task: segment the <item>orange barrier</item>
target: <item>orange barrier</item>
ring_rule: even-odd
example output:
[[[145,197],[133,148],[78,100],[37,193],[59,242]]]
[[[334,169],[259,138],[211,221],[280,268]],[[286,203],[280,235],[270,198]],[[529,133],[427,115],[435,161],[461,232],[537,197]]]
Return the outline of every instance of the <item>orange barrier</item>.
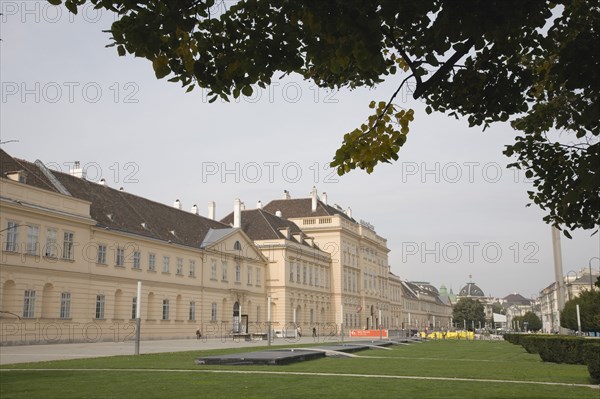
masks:
[[[350,330],[350,337],[359,338],[379,338],[380,336],[380,330]],[[387,329],[383,329],[382,331],[381,329],[381,337],[386,338],[388,338],[388,331]]]

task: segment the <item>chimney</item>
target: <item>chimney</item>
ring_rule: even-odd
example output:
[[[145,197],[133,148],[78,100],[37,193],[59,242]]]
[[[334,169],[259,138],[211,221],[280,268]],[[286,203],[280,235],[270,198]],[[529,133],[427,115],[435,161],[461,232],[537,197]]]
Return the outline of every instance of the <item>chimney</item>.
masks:
[[[234,202],[234,216],[233,227],[236,228],[240,228],[241,224],[241,202],[239,198],[236,198]]]
[[[200,214],[198,212],[198,208],[196,204],[194,204],[191,209],[191,213],[195,214],[196,215]]]
[[[176,199],[173,206],[178,209],[181,209],[181,203],[179,199]]]
[[[245,210],[245,204],[246,203],[242,202],[240,208],[242,211]]]
[[[257,204],[256,208],[258,209],[262,209],[262,202],[259,200],[257,203]]]
[[[120,187],[119,191],[123,191],[121,192],[125,191],[124,188],[125,187]]]
[[[291,199],[291,197],[288,190],[284,190],[283,197],[282,199],[287,200]]]
[[[106,181],[103,177],[98,183],[99,185],[106,186]]]
[[[327,193],[325,192],[323,192],[322,196],[322,200],[325,204],[326,206],[327,204]]]
[[[70,172],[71,175],[80,178],[86,178],[86,175],[84,170],[80,167],[80,162],[75,160],[74,165],[71,169]]]
[[[352,218],[352,211],[350,207],[348,207],[346,211],[345,210],[346,215],[350,218]]]
[[[317,190],[315,186],[313,186],[311,193],[311,210],[313,213],[316,212],[317,206],[317,198],[318,200],[317,194]]]
[[[209,203],[208,201],[208,218],[212,220],[215,220],[215,217],[216,205],[214,201],[210,201]]]
[[[282,218],[282,212],[279,210],[278,209],[275,213],[275,217],[276,216],[280,218]]]

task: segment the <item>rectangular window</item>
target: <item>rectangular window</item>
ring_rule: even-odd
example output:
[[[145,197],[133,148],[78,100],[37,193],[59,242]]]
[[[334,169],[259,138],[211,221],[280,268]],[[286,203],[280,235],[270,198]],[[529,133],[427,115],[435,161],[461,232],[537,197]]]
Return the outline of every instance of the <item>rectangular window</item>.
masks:
[[[24,295],[23,318],[33,318],[35,313],[35,298],[36,294],[35,290],[25,290]]]
[[[27,236],[26,249],[26,253],[32,255],[39,255],[39,226],[27,226]]]
[[[150,253],[148,259],[148,270],[151,271],[155,271],[156,269],[156,256],[154,253]]]
[[[321,269],[317,267],[315,270],[315,286],[318,287],[319,285],[319,274],[321,273]]]
[[[194,260],[189,260],[189,276],[191,277],[195,277],[196,273],[195,274],[196,265]]]
[[[19,225],[15,222],[8,221],[7,226],[5,249],[8,252],[18,252],[18,233]]]
[[[226,261],[223,261],[222,264],[222,281],[227,281],[227,272],[228,266]]]
[[[98,245],[97,263],[100,264],[106,264],[106,261],[107,249],[106,245]]]
[[[217,261],[213,259],[211,259],[211,265],[210,274],[210,278],[213,280],[217,280]]]
[[[290,263],[289,280],[290,282],[294,282],[294,262],[292,262]]]
[[[70,317],[71,292],[63,292],[61,293],[60,314],[60,318],[63,319],[69,319]]]
[[[57,242],[56,244],[57,231],[54,229],[47,229],[46,233],[45,256],[48,257],[53,258],[57,257],[58,249]]]
[[[238,263],[236,263],[235,274],[235,282],[240,283],[241,281],[241,265]]]
[[[136,269],[141,269],[141,253],[138,251],[134,251],[133,254],[133,268]]]
[[[176,274],[178,275],[182,275],[183,273],[183,259],[181,258],[177,258],[176,261]]]
[[[105,307],[105,296],[103,295],[97,295],[96,300],[95,318],[98,319],[104,319],[105,315],[104,311]]]
[[[189,319],[190,321],[194,321],[195,319],[195,301],[190,301],[189,306]]]
[[[262,282],[261,270],[262,269],[258,268],[256,270],[256,286],[261,286]]]
[[[217,305],[216,303],[212,303],[211,308],[211,321],[217,321]]]
[[[68,232],[64,232],[63,239],[63,259],[72,260],[73,260],[74,250],[73,252],[74,246],[74,233]]]
[[[247,283],[248,285],[252,285],[253,271],[253,270],[252,266],[248,266],[247,271]]]
[[[302,280],[304,285],[308,284],[307,283],[307,266],[303,266],[303,280]]]
[[[163,256],[163,267],[162,272],[165,273],[169,273],[170,263],[170,258],[167,256]]]
[[[162,320],[169,320],[169,301],[168,299],[164,299],[162,303]]]
[[[299,283],[301,282],[301,269],[300,264],[299,262],[296,266],[296,282]]]
[[[132,300],[132,306],[131,319],[136,319],[137,303],[137,297],[133,297]]]
[[[116,261],[115,259],[116,266],[121,267],[123,267],[124,266],[125,258],[124,248],[119,248],[119,246],[116,250]]]
[[[309,285],[312,286],[313,284],[313,268],[311,265],[309,268]]]

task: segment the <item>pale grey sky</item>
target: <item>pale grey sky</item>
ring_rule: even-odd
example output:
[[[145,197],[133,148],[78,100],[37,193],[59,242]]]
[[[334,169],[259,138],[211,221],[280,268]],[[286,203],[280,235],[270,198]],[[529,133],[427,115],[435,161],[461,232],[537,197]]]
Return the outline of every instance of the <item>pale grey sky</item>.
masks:
[[[250,208],[280,197],[284,189],[294,197],[307,197],[313,185],[328,194],[329,202],[352,208],[354,218],[368,221],[375,226],[377,233],[389,240],[391,270],[405,279],[429,281],[439,287],[442,283],[457,292],[471,276],[486,294],[502,297],[516,291],[529,298],[553,281],[553,264],[550,227],[542,223],[543,212],[535,207],[526,208],[528,184],[522,175],[504,167],[511,161],[500,153],[516,134],[504,123],[484,131],[440,114],[425,115],[422,104],[403,92],[398,105],[415,108],[415,120],[397,164],[379,166],[371,176],[359,170],[339,178],[328,165],[343,136],[367,118],[369,100],[387,100],[402,77],[398,76],[374,89],[332,92],[318,88],[294,75],[235,103],[208,104],[205,93],[196,89],[187,95],[177,84],[156,80],[149,61],[116,55],[115,48],[104,48],[110,37],[101,30],[108,29],[114,17],[87,7],[77,17],[41,1],[1,1],[1,140],[19,140],[3,146],[11,155],[32,161],[39,159],[54,168],[67,171],[69,162],[80,161],[93,181],[104,177],[110,185],[169,205],[179,198],[186,210],[196,203],[205,216],[207,201],[217,201],[217,217],[221,218],[231,211],[234,199],[239,197]],[[572,240],[562,239],[564,272],[581,268],[600,252],[599,236],[590,237],[591,232],[578,231]],[[591,263],[597,271],[598,260]]]

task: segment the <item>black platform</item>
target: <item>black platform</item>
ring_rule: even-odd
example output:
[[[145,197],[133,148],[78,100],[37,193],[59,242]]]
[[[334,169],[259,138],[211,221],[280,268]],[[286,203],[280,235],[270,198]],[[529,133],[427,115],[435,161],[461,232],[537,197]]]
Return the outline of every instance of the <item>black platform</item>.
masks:
[[[388,346],[394,344],[392,341],[374,341],[372,342],[353,342],[342,344],[325,345],[316,347],[297,349],[272,349],[260,351],[233,354],[199,357],[194,362],[199,365],[283,365],[326,357],[342,357],[344,353],[350,353],[369,349],[380,346]]]

